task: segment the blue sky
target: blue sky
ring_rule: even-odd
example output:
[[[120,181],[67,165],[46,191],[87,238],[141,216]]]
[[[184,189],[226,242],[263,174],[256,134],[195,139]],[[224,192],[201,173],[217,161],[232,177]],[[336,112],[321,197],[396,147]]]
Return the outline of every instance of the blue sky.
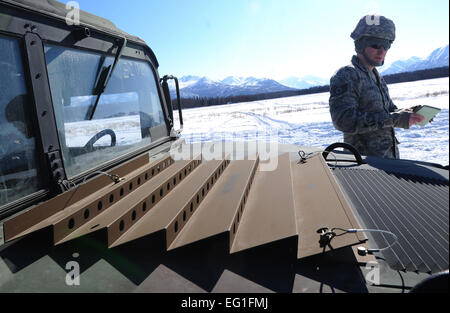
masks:
[[[348,64],[354,52],[354,46],[350,34],[362,16],[375,13],[384,15],[394,20],[397,28],[397,39],[387,56],[387,63],[413,56],[425,57],[437,48],[449,43],[449,5],[448,0],[304,0],[100,0],[78,0],[81,9],[111,20],[120,28],[145,40],[155,53],[160,63],[159,75],[172,74],[179,77],[189,75],[207,76],[214,79],[222,79],[229,75],[263,77],[280,80],[286,77],[312,75],[328,78],[341,66]]]

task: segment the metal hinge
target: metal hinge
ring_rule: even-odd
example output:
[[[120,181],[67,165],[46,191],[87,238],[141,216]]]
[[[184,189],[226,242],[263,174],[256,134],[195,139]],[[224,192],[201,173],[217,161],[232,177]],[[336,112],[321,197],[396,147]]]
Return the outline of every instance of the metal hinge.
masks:
[[[66,178],[65,170],[64,169],[60,151],[56,150],[57,151],[53,151],[46,153],[47,161],[49,166],[51,177],[51,179],[55,187],[56,187],[62,191],[64,191],[63,185],[62,182],[67,179]]]

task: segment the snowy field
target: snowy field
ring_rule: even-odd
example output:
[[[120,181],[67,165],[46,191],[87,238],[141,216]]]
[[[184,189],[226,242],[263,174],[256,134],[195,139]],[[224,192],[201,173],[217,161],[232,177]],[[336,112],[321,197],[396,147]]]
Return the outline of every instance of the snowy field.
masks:
[[[324,148],[333,143],[343,141],[343,134],[333,128],[328,107],[329,93],[317,94],[235,104],[183,110],[184,130],[181,136],[189,143],[220,141],[249,141],[258,140]],[[397,136],[400,143],[400,154],[402,159],[420,160],[445,165],[449,165],[449,78],[436,79],[389,85],[391,97],[398,108],[407,108],[417,105],[428,105],[441,108],[441,113],[435,118],[434,122],[423,127],[414,126],[409,130],[397,129]]]
[[[130,116],[125,116],[121,117],[104,119],[100,120],[71,122],[64,124],[66,145],[68,147],[84,147],[87,142],[95,135],[101,131],[107,129],[113,130],[116,135],[117,145],[130,145],[142,141],[140,119],[139,115],[132,115]],[[96,141],[95,146],[109,146],[111,143],[111,136],[105,136]]]

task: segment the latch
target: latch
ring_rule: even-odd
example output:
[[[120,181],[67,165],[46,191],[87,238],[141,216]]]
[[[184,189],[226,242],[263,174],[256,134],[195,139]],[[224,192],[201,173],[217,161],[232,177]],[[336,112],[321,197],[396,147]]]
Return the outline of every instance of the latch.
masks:
[[[60,151],[56,150],[57,151],[53,151],[46,153],[47,160],[49,167],[51,175],[51,179],[54,183],[54,185],[59,187],[60,191],[64,191],[64,188],[62,184],[63,181],[66,180],[66,176],[62,160]]]

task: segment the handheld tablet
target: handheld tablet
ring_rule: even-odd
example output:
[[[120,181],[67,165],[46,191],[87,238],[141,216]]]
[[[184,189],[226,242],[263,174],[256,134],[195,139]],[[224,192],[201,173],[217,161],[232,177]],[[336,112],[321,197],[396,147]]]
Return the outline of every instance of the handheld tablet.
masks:
[[[424,105],[425,106],[421,106],[414,110],[414,113],[419,114],[425,117],[425,118],[422,122],[418,123],[415,125],[424,126],[431,121],[430,120],[434,118],[441,110],[441,109],[430,106]]]

